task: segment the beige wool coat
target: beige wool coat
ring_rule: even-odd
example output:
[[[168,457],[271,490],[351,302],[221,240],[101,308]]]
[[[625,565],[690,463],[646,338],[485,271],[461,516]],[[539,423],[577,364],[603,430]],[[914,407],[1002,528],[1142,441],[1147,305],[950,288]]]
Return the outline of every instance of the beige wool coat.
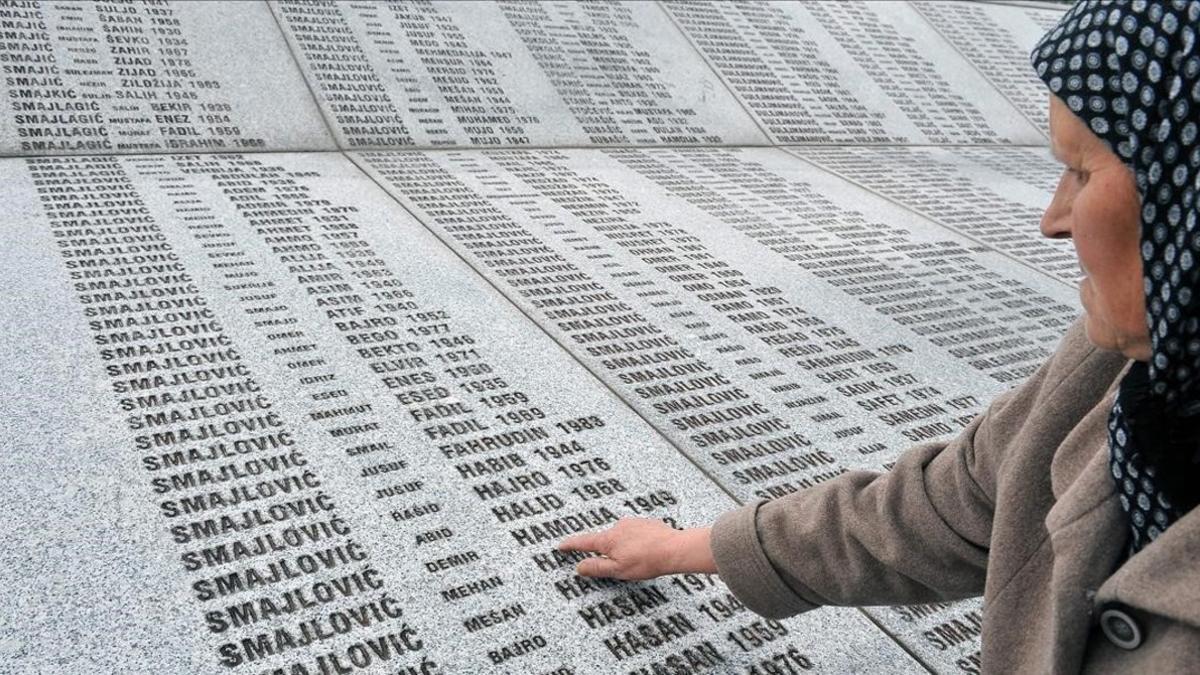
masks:
[[[919,445],[905,452],[890,473],[852,472],[805,491],[772,501],[752,503],[723,515],[713,526],[712,545],[720,577],[752,611],[779,619],[825,605],[898,605],[983,596],[982,661],[984,673],[1200,673],[1200,508],[1172,524],[1158,539],[1115,570],[1126,543],[1126,522],[1108,466],[1107,417],[1127,359],[1089,344],[1079,320],[1068,331],[1054,355],[1024,384],[999,397],[953,441]]]

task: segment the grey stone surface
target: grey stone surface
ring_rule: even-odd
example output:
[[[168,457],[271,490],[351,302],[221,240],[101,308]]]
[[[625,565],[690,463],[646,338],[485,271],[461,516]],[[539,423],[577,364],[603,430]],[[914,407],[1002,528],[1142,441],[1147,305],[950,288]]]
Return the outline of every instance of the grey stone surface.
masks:
[[[1006,5],[959,2],[943,0],[920,0],[911,4],[947,40],[966,58],[1040,131],[1048,128],[1047,110],[1048,94],[1045,86],[1031,68],[1029,55],[1034,44],[1050,29],[1054,27],[1065,11],[1065,7]]]
[[[1042,240],[1036,226],[1060,170],[1045,148],[1044,94],[1025,66],[1027,49],[1062,9],[1032,3],[544,2],[303,3],[299,2],[4,3],[0,45],[0,154],[29,157],[0,160],[0,284],[0,337],[9,350],[1,392],[0,483],[9,546],[0,556],[0,672],[338,672],[342,665],[366,672],[665,672],[692,660],[717,672],[978,672],[979,602],[858,610],[828,608],[776,625],[749,615],[714,577],[683,577],[642,584],[585,583],[550,549],[563,535],[625,515],[652,515],[695,526],[748,499],[783,496],[856,468],[885,469],[913,442],[948,437],[1046,356],[1077,309],[1071,244]],[[204,533],[197,522],[260,513],[271,523]],[[298,577],[251,584],[250,570],[300,570]],[[272,612],[268,606],[323,593],[329,602]],[[214,559],[238,540],[249,547],[230,560]]]
[[[778,150],[708,148],[514,151],[478,153],[357,153],[353,156],[427,224],[727,489],[742,500],[779,497],[857,468],[882,469],[914,442],[950,437],[992,397],[1025,377],[1044,359],[1078,309],[1072,289]],[[911,619],[898,611],[880,611],[880,620],[928,662],[950,672],[976,648],[968,628],[959,643],[943,645],[938,628],[957,621],[978,631],[978,605],[965,605]],[[574,289],[570,303],[547,300],[546,289]]]
[[[982,82],[977,71],[948,43],[938,37],[907,2],[714,2],[706,0],[669,0],[663,4],[730,87],[779,143],[905,143],[928,144],[959,143],[1044,143],[1044,138],[999,92]]]
[[[794,153],[900,204],[1073,286],[1081,275],[1070,240],[1050,240],[1042,237],[1037,227],[1063,169],[1046,148],[945,148],[821,146],[789,149]]]
[[[0,391],[0,480],[7,545],[0,557],[0,656],[6,672],[655,672],[655,664],[709,664],[718,672],[921,672],[916,663],[858,610],[832,609],[780,623],[762,621],[737,604],[715,577],[679,577],[646,583],[586,582],[570,573],[575,559],[555,557],[551,546],[567,532],[597,527],[621,515],[654,515],[685,526],[707,523],[734,502],[347,160],[332,152],[247,155],[72,157],[0,160],[8,202],[0,231],[0,282],[21,292],[0,295],[0,336],[10,350]]]
[[[0,18],[5,24],[0,56],[4,78],[0,78],[0,155],[37,155],[335,149],[334,143],[265,3],[245,2],[70,3],[34,0],[0,5]]]
[[[656,3],[626,1],[604,3],[440,1],[425,3],[313,3],[285,0],[271,3],[343,148],[463,146],[470,147],[546,145],[766,144],[765,137]]]

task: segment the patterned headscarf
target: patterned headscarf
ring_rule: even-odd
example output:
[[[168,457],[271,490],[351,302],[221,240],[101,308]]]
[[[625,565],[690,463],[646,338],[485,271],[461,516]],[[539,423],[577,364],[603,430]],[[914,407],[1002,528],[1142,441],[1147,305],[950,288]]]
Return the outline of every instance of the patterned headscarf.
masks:
[[[1039,41],[1032,54],[1033,65],[1050,90],[1132,169],[1141,198],[1141,249],[1146,307],[1152,355],[1148,363],[1135,362],[1123,382],[1109,418],[1111,470],[1130,525],[1129,554],[1136,553],[1196,504],[1200,488],[1196,483],[1200,453],[1200,220],[1196,198],[1200,187],[1200,48],[1200,0],[1108,2],[1081,0]]]

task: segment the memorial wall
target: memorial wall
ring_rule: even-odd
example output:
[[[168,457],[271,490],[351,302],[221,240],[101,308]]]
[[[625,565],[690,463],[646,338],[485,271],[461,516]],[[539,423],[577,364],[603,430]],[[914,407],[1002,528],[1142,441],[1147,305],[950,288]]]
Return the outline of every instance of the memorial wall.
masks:
[[[742,502],[783,497],[853,470],[887,470],[908,446],[952,438],[991,400],[1036,370],[1078,311],[1071,243],[1041,239],[1036,226],[1060,173],[1046,146],[1045,95],[1026,54],[1063,8],[1032,3],[697,2],[75,2],[0,0],[0,185],[4,195],[0,311],[7,376],[0,381],[0,486],[7,546],[0,553],[0,672],[223,672],[280,675],[379,673],[979,673],[980,602],[820,610],[779,622],[754,616],[712,575],[682,575],[635,583],[578,577],[556,542],[629,516],[658,517],[675,527],[702,526]]]

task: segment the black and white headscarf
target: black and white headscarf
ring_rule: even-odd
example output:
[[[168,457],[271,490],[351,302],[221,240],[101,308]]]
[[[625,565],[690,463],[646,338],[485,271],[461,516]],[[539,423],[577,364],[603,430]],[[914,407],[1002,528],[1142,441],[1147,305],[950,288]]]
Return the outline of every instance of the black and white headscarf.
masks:
[[[1125,378],[1109,418],[1111,471],[1130,522],[1129,554],[1137,553],[1200,500],[1200,300],[1200,219],[1197,195],[1200,190],[1200,70],[1200,0],[1135,0],[1128,2],[1081,0],[1039,41],[1031,56],[1036,72],[1059,98],[1133,170],[1141,200],[1141,250],[1148,325],[1153,355],[1148,363],[1135,362]]]

